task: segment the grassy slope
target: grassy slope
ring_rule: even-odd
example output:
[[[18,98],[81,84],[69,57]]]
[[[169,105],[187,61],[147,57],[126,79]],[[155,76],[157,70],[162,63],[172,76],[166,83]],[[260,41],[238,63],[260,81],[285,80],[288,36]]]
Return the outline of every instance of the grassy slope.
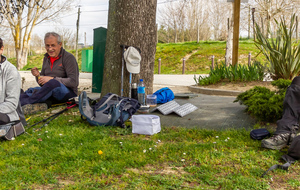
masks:
[[[158,59],[161,58],[161,64],[162,62],[161,71],[162,74],[182,74],[182,58],[190,54],[190,57],[186,61],[185,74],[191,74],[208,73],[211,65],[211,58],[213,54],[215,57],[215,63],[225,62],[226,43],[217,41],[205,41],[200,43],[192,42],[172,44],[158,44],[156,53],[155,62],[155,68],[154,73],[158,73]],[[253,41],[248,40],[246,41],[241,41],[239,45],[239,63],[244,64],[248,64],[248,54],[251,53],[252,57],[252,61],[256,60],[257,61],[264,62],[264,58],[260,53],[258,56],[258,51],[253,42]]]
[[[155,66],[154,73],[157,74],[158,72],[158,59],[161,58],[161,64],[162,62],[161,71],[162,74],[182,74],[182,58],[188,56],[190,57],[186,61],[185,74],[197,74],[208,73],[210,69],[211,63],[211,58],[213,54],[215,57],[215,63],[225,62],[226,43],[218,41],[203,41],[199,43],[194,42],[162,44],[160,43],[157,45],[157,49],[155,57]],[[239,63],[244,64],[248,64],[248,54],[251,53],[252,55],[252,61],[256,60],[264,63],[264,58],[260,53],[257,57],[258,51],[251,39],[246,41],[240,41],[239,48]],[[25,70],[29,68],[36,67],[41,68],[42,64],[43,55],[28,56],[28,64],[21,70]],[[79,55],[79,59],[78,63],[81,71],[81,53],[83,49],[80,49],[78,55]],[[16,64],[16,59],[8,59],[11,63]],[[75,55],[75,50],[69,51]]]

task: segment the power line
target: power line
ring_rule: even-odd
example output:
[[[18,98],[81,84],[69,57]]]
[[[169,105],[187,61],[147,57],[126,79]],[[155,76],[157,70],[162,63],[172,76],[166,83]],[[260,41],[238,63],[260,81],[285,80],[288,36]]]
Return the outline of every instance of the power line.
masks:
[[[80,26],[84,26],[99,25],[106,25],[108,24],[104,24],[90,23],[91,24],[86,23],[84,24],[80,24]],[[44,27],[49,27],[50,25],[37,25],[37,26]],[[55,26],[53,27],[58,26],[62,26],[61,24],[56,24],[58,25],[51,25],[51,26]],[[72,25],[67,25],[63,24],[63,26],[72,26],[76,26],[74,24]]]
[[[180,0],[167,0],[165,1],[156,3],[159,4],[172,3],[173,2],[180,1],[182,0]]]
[[[83,12],[104,12],[109,10],[92,10],[90,11],[80,11]]]

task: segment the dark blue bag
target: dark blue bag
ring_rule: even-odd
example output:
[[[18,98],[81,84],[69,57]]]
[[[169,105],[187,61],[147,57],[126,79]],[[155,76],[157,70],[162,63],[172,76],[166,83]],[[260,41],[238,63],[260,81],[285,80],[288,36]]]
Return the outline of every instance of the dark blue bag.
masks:
[[[174,98],[174,94],[172,90],[167,87],[163,88],[162,88],[158,90],[154,93],[157,97],[157,103],[159,104],[168,102],[173,100]]]
[[[250,137],[255,140],[261,140],[267,137],[270,137],[271,134],[270,133],[266,128],[261,128],[259,129],[255,129],[250,132]]]

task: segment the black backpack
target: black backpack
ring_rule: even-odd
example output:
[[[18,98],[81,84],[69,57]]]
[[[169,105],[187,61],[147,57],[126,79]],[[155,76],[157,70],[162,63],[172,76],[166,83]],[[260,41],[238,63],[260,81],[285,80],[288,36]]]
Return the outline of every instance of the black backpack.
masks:
[[[121,97],[116,94],[109,93],[100,99],[95,105],[90,105],[89,101],[91,99],[87,97],[87,94],[84,90],[79,96],[79,110],[82,116],[84,116],[87,121],[92,125],[97,126],[119,126],[124,128],[125,126],[124,122],[132,116],[139,109],[141,105],[136,99],[124,97]]]
[[[279,164],[274,165],[267,170],[262,176],[263,177],[268,173],[266,172],[279,168],[284,170],[288,170],[289,166],[295,162],[295,161],[300,159],[300,134],[293,139],[293,140],[288,150],[288,154],[284,155],[281,157],[286,163],[282,165],[277,165]]]

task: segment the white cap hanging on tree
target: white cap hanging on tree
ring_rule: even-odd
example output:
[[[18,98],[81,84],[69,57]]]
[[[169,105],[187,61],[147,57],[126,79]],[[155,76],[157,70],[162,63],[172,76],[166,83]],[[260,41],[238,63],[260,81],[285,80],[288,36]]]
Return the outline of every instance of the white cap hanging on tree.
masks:
[[[140,73],[140,68],[141,56],[138,50],[135,48],[131,46],[127,48],[127,49],[124,53],[124,59],[126,63],[126,67],[129,73],[133,73],[136,74]]]

